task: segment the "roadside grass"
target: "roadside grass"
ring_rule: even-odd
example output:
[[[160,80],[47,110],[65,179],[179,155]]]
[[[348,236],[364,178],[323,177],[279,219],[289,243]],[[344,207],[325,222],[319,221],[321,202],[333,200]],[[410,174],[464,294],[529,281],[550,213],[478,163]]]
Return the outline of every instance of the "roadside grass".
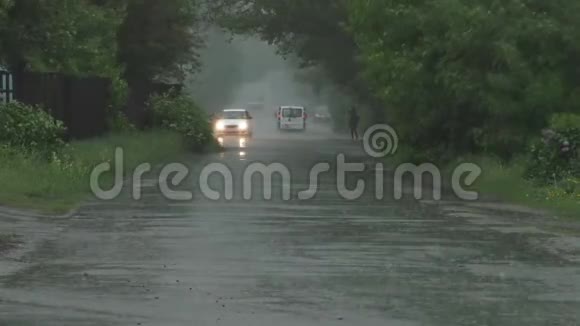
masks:
[[[0,205],[34,210],[49,214],[61,214],[69,211],[90,195],[89,177],[92,169],[97,165],[104,162],[114,163],[114,154],[117,147],[123,148],[124,154],[125,170],[131,169],[142,163],[149,163],[153,164],[180,158],[186,152],[181,137],[173,132],[156,130],[145,132],[118,133],[95,139],[71,142],[61,154],[49,161],[29,156],[18,154],[4,155],[0,152]],[[109,180],[110,183],[112,179],[112,173]]]
[[[473,185],[467,188],[473,191],[478,191],[482,197],[487,197],[510,203],[517,204],[550,212],[562,217],[580,218],[580,178],[571,181],[576,183],[576,190],[573,194],[569,194],[560,186],[556,184],[551,186],[538,186],[524,178],[525,170],[525,162],[523,158],[517,159],[508,164],[504,164],[500,160],[486,156],[471,156],[454,159],[452,163],[441,164],[417,155],[413,150],[406,147],[400,147],[396,155],[388,159],[388,164],[395,168],[401,164],[408,162],[418,164],[431,162],[440,167],[444,182],[449,183],[454,168],[461,163],[476,163],[482,170],[482,174]]]
[[[491,157],[481,156],[471,156],[458,159],[452,164],[447,165],[443,171],[447,181],[454,168],[461,163],[473,163],[478,165],[482,169],[482,173],[473,185],[467,188],[470,190],[479,192],[482,197],[486,197],[510,203],[517,204],[553,213],[561,217],[580,217],[580,194],[577,189],[576,193],[569,194],[561,187],[557,185],[549,186],[539,186],[524,178],[525,170],[525,161],[522,159],[516,159],[508,164],[503,163],[499,160]]]
[[[502,164],[497,160],[486,158],[476,159],[472,162],[479,164],[483,171],[481,176],[473,186],[483,194],[489,194],[497,197],[502,200],[519,204],[534,208],[550,211],[562,217],[567,217],[580,218],[580,187],[573,193],[568,193],[560,186],[556,184],[549,186],[538,186],[524,178],[525,167],[522,160],[516,160],[508,165]],[[575,179],[576,184],[580,184],[580,179]]]

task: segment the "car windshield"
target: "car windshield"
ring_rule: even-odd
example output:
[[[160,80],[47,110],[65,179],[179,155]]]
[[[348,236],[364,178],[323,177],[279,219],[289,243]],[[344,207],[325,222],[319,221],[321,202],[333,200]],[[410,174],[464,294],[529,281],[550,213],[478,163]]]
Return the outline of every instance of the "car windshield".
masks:
[[[244,111],[224,111],[222,114],[222,118],[225,119],[246,119],[247,117],[246,112]]]
[[[282,116],[288,118],[298,118],[303,116],[303,109],[299,108],[284,108],[282,112]]]

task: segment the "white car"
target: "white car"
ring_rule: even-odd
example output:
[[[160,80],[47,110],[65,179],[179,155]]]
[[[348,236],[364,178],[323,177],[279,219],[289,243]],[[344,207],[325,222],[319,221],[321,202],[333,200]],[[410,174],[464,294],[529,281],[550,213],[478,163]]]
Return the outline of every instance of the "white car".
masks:
[[[252,118],[248,111],[244,109],[228,109],[221,112],[215,121],[214,132],[217,137],[224,136],[246,136],[251,137],[253,134],[253,127]]]
[[[318,106],[314,111],[314,121],[317,122],[322,123],[326,123],[330,121],[331,119],[331,115],[327,106]]]
[[[307,116],[305,108],[301,106],[282,106],[278,108],[277,116],[278,124],[278,128],[281,130],[306,130],[306,124]]]

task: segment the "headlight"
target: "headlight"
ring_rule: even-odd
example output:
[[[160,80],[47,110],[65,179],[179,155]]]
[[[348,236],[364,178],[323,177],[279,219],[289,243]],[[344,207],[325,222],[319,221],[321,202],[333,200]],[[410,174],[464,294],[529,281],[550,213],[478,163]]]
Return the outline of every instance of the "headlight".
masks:
[[[216,130],[221,131],[223,131],[225,128],[224,122],[222,121],[218,121],[215,126]]]
[[[239,129],[242,130],[247,130],[248,128],[248,123],[246,121],[242,121],[239,125]]]

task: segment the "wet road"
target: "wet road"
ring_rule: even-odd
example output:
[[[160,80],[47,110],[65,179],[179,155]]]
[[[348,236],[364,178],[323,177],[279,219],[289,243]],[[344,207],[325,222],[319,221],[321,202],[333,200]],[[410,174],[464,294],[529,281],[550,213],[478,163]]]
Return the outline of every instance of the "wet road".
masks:
[[[203,197],[197,188],[193,201],[169,201],[163,198],[153,176],[143,186],[144,198],[136,203],[127,194],[111,202],[88,202],[71,218],[50,221],[32,216],[17,216],[13,213],[0,213],[0,227],[23,235],[30,240],[21,257],[14,255],[0,260],[0,325],[165,325],[279,325],[580,325],[580,226],[562,225],[523,211],[505,210],[492,203],[466,203],[450,200],[436,204],[415,201],[375,200],[373,191],[354,201],[344,200],[337,195],[335,176],[323,175],[316,198],[305,201],[283,201],[275,190],[272,201],[257,197],[247,201],[239,196],[240,185],[236,184],[235,199],[217,202]],[[292,172],[292,190],[308,189],[309,168],[321,161],[333,162],[340,152],[353,161],[369,161],[357,144],[342,139],[329,139],[315,129],[304,135],[292,134],[249,142],[247,149],[230,149],[225,153],[193,158],[188,162],[193,169],[190,179],[181,189],[194,188],[200,168],[210,163],[224,163],[239,182],[243,169],[252,162],[281,162]],[[260,194],[263,186],[257,182],[253,184],[254,194]],[[361,176],[371,184],[374,179],[370,172]],[[220,178],[212,180],[212,186],[221,186]],[[281,180],[274,179],[275,188],[281,188]]]

